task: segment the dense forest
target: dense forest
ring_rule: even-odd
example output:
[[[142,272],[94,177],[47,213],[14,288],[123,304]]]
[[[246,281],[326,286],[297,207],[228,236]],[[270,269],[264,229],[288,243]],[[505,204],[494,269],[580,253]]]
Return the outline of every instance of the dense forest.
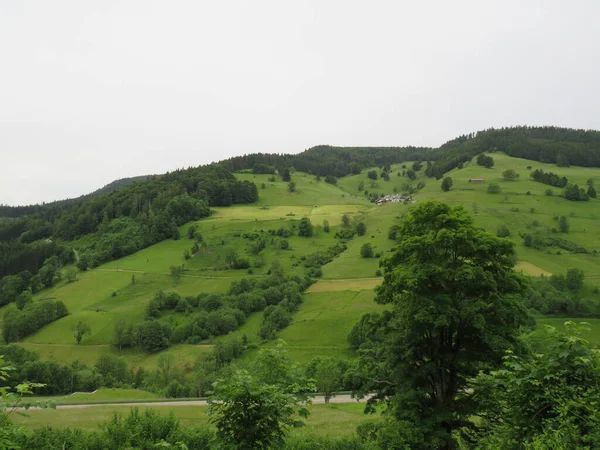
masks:
[[[240,203],[252,203],[258,199],[258,190],[254,183],[236,180],[234,175],[220,166],[214,165],[176,171],[129,184],[106,195],[79,202],[61,202],[23,207],[0,207],[0,236],[0,293],[0,303],[4,304],[16,300],[23,291],[37,292],[40,288],[52,286],[61,274],[60,267],[75,260],[74,247],[79,250],[78,267],[83,270],[109,260],[122,257],[168,238],[179,238],[178,225],[210,215],[210,206],[227,206]]]

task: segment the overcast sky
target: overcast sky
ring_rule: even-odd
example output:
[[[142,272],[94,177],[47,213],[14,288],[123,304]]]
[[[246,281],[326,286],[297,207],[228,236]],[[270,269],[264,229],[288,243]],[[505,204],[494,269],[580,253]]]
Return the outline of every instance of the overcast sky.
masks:
[[[0,203],[14,205],[72,197],[87,193],[119,178],[194,166],[249,152],[298,152],[318,144],[365,146],[439,145],[458,135],[485,128],[524,124],[600,129],[600,34],[598,1],[357,1],[93,1],[1,0],[0,9]]]

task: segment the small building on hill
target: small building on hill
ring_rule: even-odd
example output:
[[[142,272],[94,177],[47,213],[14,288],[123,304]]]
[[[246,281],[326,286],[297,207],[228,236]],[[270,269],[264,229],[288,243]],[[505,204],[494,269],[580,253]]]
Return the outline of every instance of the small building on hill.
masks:
[[[468,180],[470,181],[468,182],[473,183],[483,183],[485,180],[482,178],[472,178]]]
[[[398,194],[390,194],[392,195],[387,195],[376,200],[376,205],[381,205],[387,203],[402,203],[406,202],[410,200],[410,197],[408,197]]]

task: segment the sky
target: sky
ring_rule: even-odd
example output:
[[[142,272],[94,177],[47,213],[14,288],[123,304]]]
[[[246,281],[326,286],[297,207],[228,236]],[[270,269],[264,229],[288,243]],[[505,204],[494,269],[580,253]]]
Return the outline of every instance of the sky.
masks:
[[[551,125],[600,130],[600,29],[597,25],[600,3],[595,0],[459,1],[181,1],[1,0],[0,5],[0,204],[27,204],[79,196],[122,177],[160,173],[253,152],[297,153],[318,144],[346,146],[437,146],[461,134],[493,127],[520,125]]]

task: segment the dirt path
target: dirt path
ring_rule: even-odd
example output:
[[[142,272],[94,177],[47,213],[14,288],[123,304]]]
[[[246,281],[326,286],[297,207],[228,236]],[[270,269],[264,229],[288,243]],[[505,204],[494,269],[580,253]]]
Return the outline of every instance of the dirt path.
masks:
[[[144,401],[127,403],[107,403],[103,404],[99,403],[64,405],[57,405],[55,409],[78,409],[100,407],[113,407],[126,406],[137,407],[141,406],[146,407],[157,407],[180,406],[204,406],[208,405],[207,400],[191,400],[189,401],[175,401],[153,402]],[[330,399],[329,403],[344,403],[365,402],[368,397],[360,400],[353,399],[349,394],[342,394]],[[313,404],[324,404],[325,402],[323,396],[318,396],[313,399]]]

